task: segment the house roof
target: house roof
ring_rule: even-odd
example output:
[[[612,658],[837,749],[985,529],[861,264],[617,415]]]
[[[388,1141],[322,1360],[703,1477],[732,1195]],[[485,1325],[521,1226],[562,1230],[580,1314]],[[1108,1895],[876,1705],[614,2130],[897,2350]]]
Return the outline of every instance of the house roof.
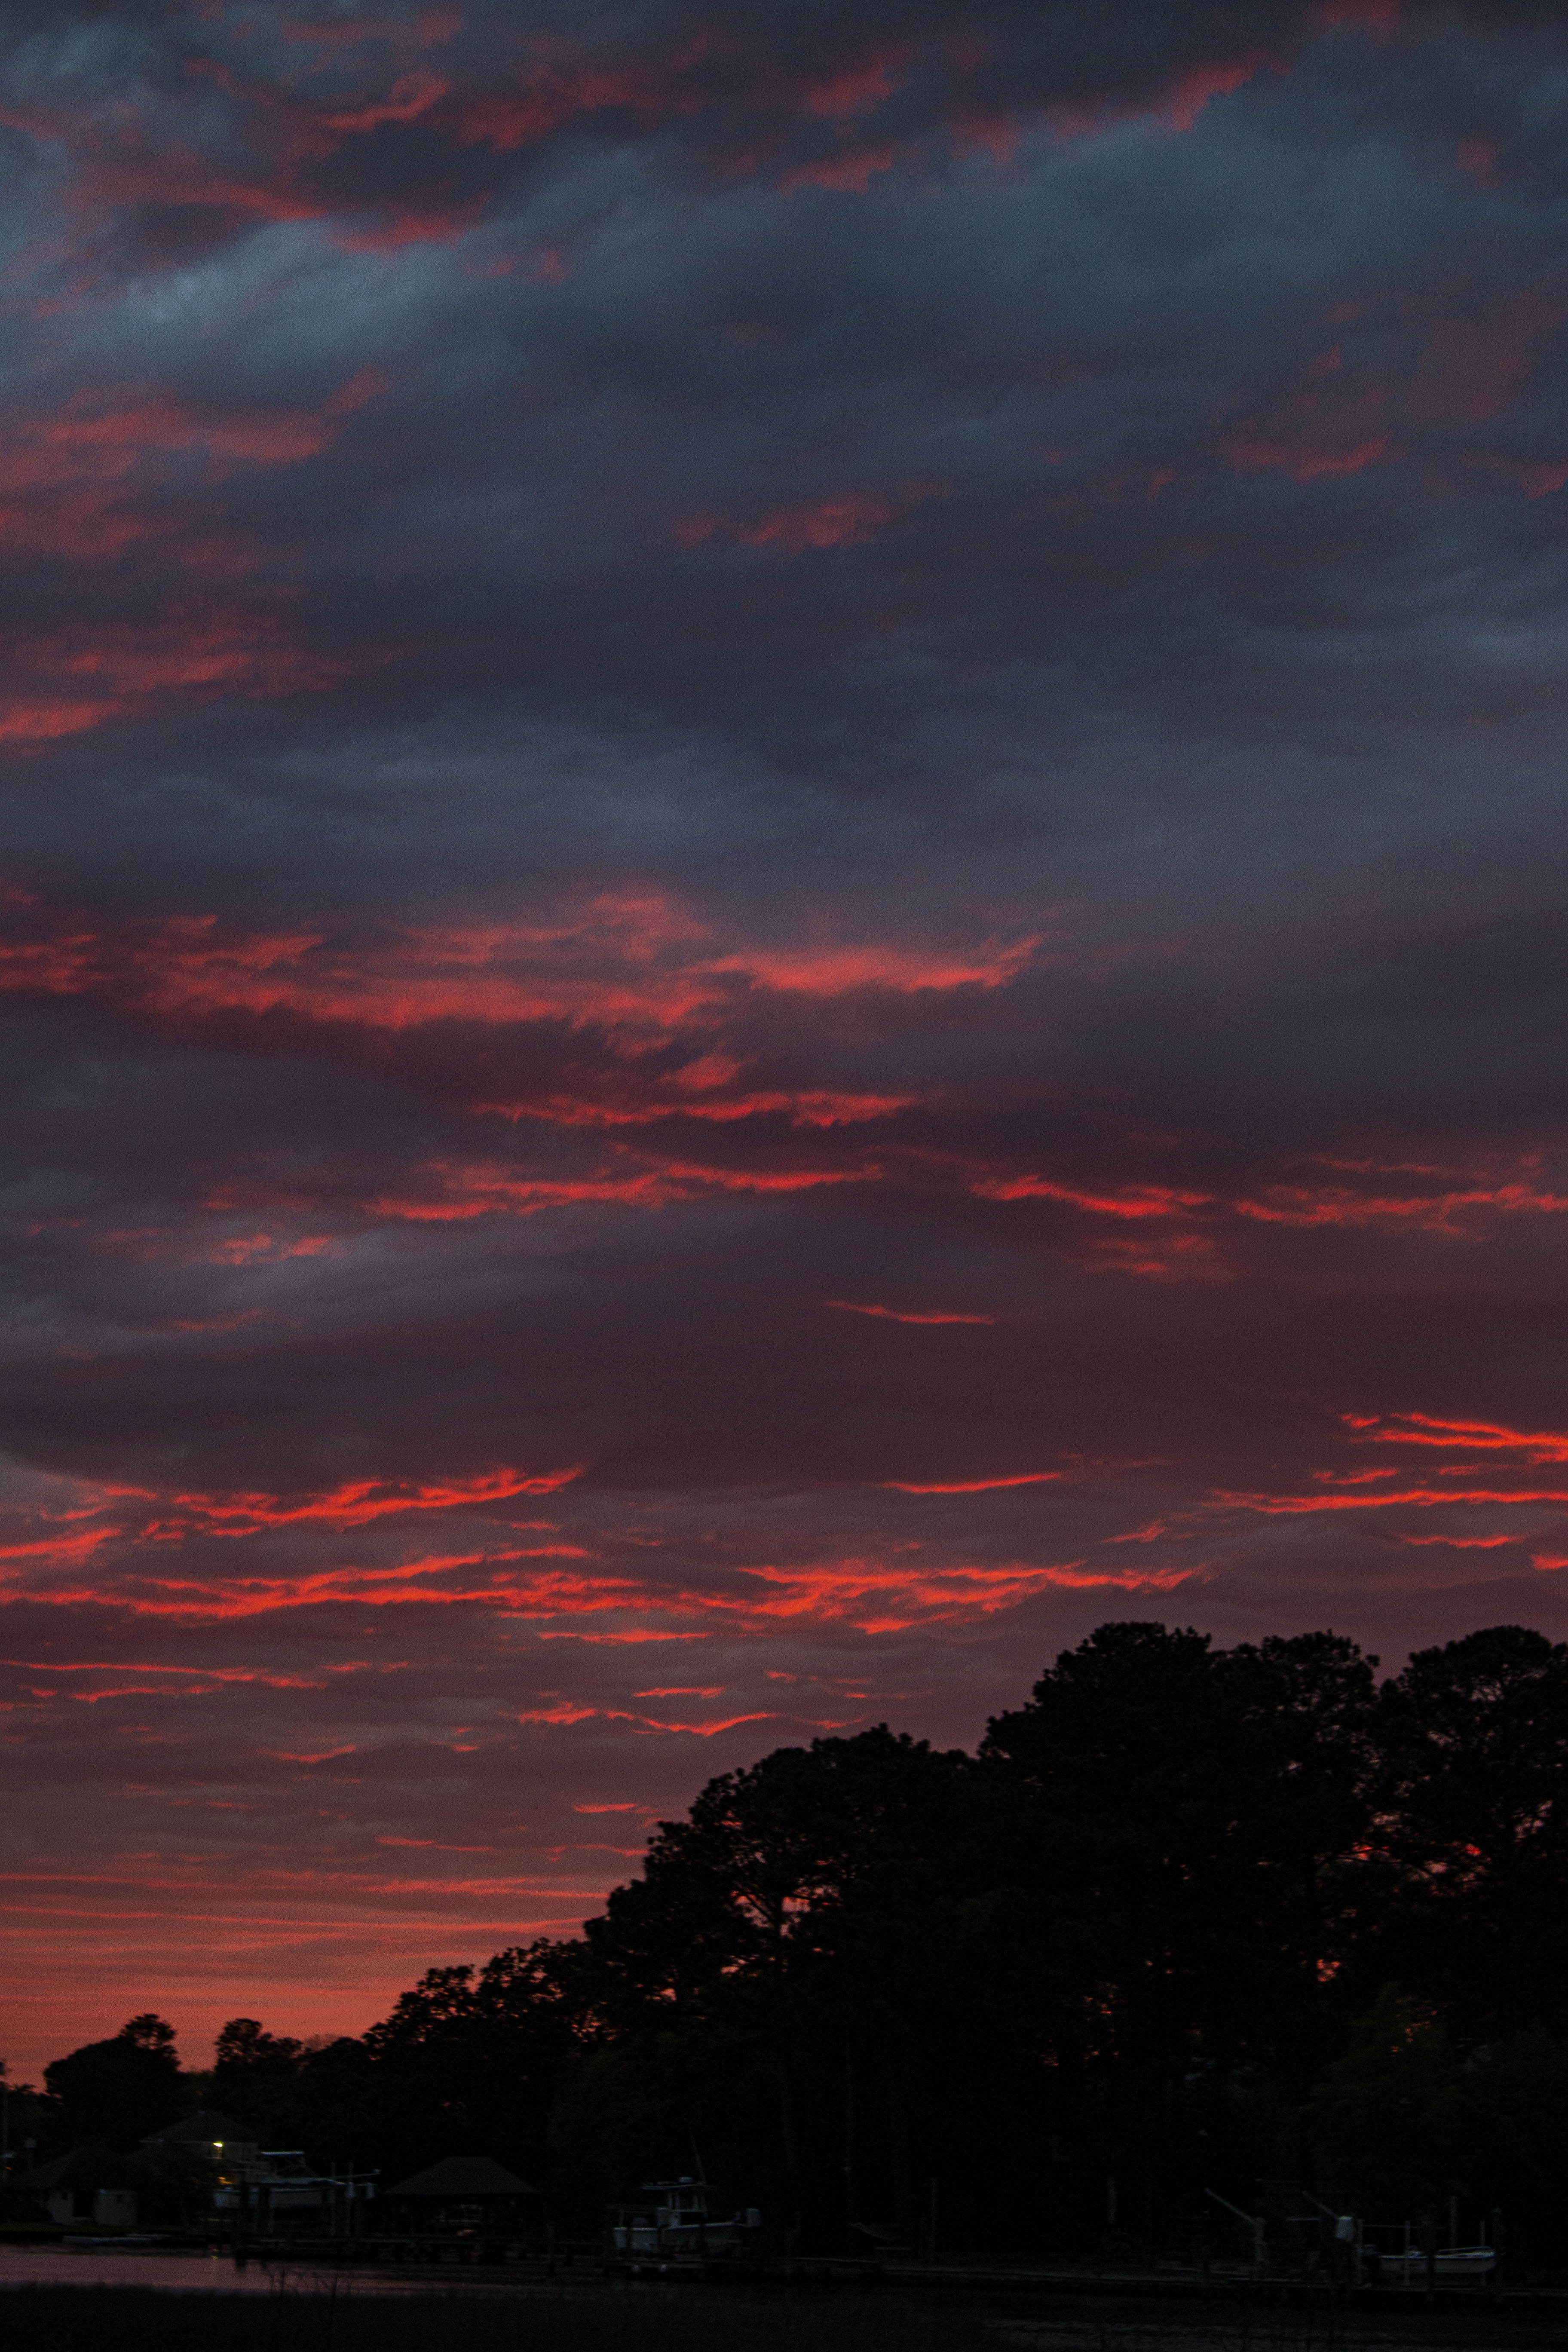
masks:
[[[58,2189],[124,2189],[132,2185],[133,2176],[127,2159],[100,2146],[78,2148],[21,2175],[17,2186],[39,2191]]]
[[[531,2186],[489,2158],[447,2158],[384,2192],[390,2196],[468,2198],[531,2195],[537,2194]]]
[[[145,2137],[141,2144],[145,2147],[192,2146],[210,2147],[236,2143],[258,2144],[255,2131],[219,2111],[204,2109],[186,2116],[155,2133]]]

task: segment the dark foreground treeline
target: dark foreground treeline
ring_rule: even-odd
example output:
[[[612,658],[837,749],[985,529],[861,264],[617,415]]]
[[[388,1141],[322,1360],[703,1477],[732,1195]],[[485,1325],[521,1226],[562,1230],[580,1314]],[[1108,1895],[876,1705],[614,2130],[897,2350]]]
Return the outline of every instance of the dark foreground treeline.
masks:
[[[1461,2238],[1502,2208],[1512,2261],[1568,2266],[1568,1649],[1506,1626],[1420,1654],[1379,1688],[1373,1660],[1329,1633],[1217,1651],[1199,1633],[1119,1622],[1059,1658],[1024,1706],[994,1720],[977,1755],[940,1751],[883,1729],[777,1752],[709,1784],[683,1820],[659,1824],[639,1878],[616,1891],[580,1941],[533,1943],[471,1969],[435,1969],[363,2037],[309,2048],[242,2020],[226,2029],[203,2101],[315,2158],[381,2166],[385,2183],[447,2154],[489,2154],[547,2192],[558,2229],[596,2227],[605,2201],[651,2178],[698,2169],[812,2246],[843,2246],[851,2219],[892,2224],[912,2244],[973,2249],[1081,2252],[1101,2246],[1241,2250],[1205,2184],[1256,2211],[1260,2181],[1295,2182],[1377,2221],[1458,2205]],[[147,2021],[132,2043],[147,2081],[138,2115],[106,2113],[100,2044],[48,2069],[55,2146],[106,2135],[123,2147],[166,2118],[146,2104],[157,2064],[164,2106],[191,2095]]]

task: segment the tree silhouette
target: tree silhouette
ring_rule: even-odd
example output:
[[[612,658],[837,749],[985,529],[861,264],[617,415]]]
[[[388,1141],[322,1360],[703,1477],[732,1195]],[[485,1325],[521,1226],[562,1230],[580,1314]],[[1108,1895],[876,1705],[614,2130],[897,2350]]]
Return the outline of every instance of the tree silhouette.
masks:
[[[132,2149],[142,2139],[176,2119],[185,2105],[173,2027],[150,2012],[130,2020],[116,2036],[83,2046],[45,2068],[44,2078],[50,2112],[49,2139],[59,2148],[98,2144],[119,2149]]]
[[[683,1817],[657,1824],[642,1867],[574,1941],[541,1940],[425,1975],[363,2037],[307,2044],[240,2017],[222,2030],[208,2096],[269,2137],[401,2175],[450,2153],[489,2153],[552,2193],[562,2226],[595,2229],[605,2200],[648,2178],[698,2168],[805,2244],[844,2248],[860,2221],[926,2243],[937,2196],[945,2244],[1066,2254],[1119,2243],[1190,2247],[1211,2185],[1253,2211],[1262,2181],[1300,2182],[1392,2222],[1447,2196],[1514,2216],[1510,2251],[1551,2255],[1568,2199],[1568,1647],[1505,1625],[1420,1653],[1379,1688],[1375,1661],[1331,1631],[1221,1647],[1195,1631],[1134,1622],[1106,1625],[1054,1661],[1022,1706],[996,1716],[973,1757],[877,1728],[781,1749],[708,1782]],[[130,2146],[193,2101],[163,2020],[147,2013],[48,2069],[51,2137]]]

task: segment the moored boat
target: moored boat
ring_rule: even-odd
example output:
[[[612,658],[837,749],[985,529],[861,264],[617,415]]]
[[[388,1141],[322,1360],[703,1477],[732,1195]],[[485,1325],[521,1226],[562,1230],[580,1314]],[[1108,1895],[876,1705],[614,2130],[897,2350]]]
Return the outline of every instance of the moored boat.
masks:
[[[1497,2250],[1485,2245],[1440,2249],[1431,2258],[1436,2284],[1483,2283],[1495,2268],[1499,2259]],[[1424,2287],[1427,2277],[1428,2254],[1415,2247],[1399,2252],[1379,2254],[1378,2277],[1382,2283]]]
[[[755,2245],[762,2217],[754,2207],[721,2218],[709,2213],[710,2189],[706,2179],[687,2176],[678,2179],[646,2183],[642,2200],[611,2206],[606,2251],[611,2262],[634,2267],[702,2264],[711,2260],[732,2261]]]

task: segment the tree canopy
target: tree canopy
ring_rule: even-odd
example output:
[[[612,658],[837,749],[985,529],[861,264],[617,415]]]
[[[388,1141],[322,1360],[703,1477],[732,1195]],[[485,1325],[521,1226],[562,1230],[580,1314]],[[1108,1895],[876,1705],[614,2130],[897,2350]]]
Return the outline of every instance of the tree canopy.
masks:
[[[457,2151],[490,2155],[548,2191],[563,2221],[591,2228],[605,2198],[698,2165],[812,2242],[840,2245],[858,2221],[920,2237],[939,2197],[944,2243],[1063,2252],[1102,2244],[1108,2228],[1147,2245],[1191,2241],[1210,2185],[1250,2210],[1260,2179],[1290,2179],[1386,2221],[1453,2196],[1479,2215],[1500,2204],[1546,2256],[1568,2191],[1568,1649],[1523,1628],[1497,1626],[1420,1653],[1379,1685],[1376,1660],[1329,1631],[1220,1648],[1194,1630],[1119,1622],[1063,1654],[969,1755],[879,1727],[779,1750],[708,1782],[684,1817],[657,1824],[639,1875],[615,1891],[579,1940],[536,1939],[475,1965],[434,1967],[363,2037],[306,2043],[238,2017],[223,2029],[206,2095],[268,2138],[400,2174]],[[145,2016],[47,2070],[54,2137],[127,2143],[169,2118],[180,2096],[172,2029]]]

